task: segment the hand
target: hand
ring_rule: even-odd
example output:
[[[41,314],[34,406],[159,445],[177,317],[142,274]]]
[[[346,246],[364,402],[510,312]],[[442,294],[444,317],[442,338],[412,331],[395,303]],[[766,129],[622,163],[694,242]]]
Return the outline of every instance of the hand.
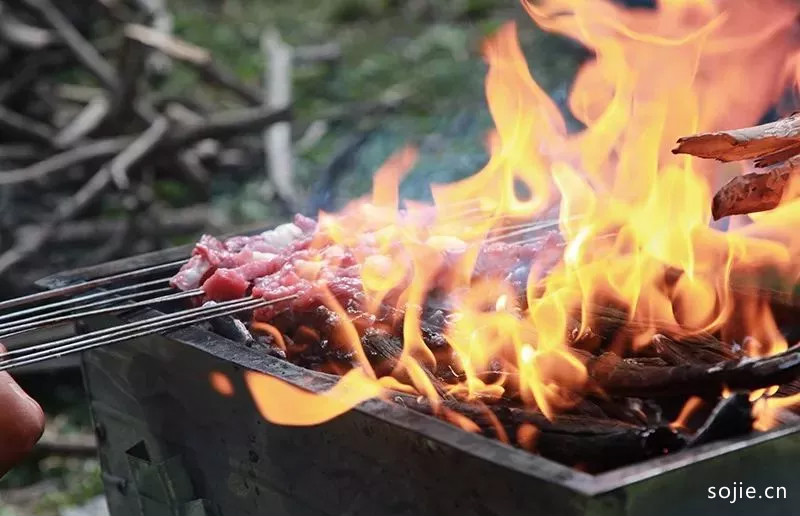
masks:
[[[0,477],[5,473],[25,456],[33,447],[43,432],[45,419],[41,408],[36,401],[29,397],[7,372],[0,372]],[[6,351],[1,344],[0,351]]]

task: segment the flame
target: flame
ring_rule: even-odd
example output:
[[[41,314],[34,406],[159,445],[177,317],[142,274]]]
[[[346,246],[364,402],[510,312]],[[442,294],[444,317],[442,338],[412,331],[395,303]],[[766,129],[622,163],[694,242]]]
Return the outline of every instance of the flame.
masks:
[[[257,407],[262,416],[269,421],[281,425],[308,426],[325,422],[347,411],[362,402],[380,395],[383,390],[379,383],[370,378],[359,369],[353,369],[341,377],[334,387],[319,395],[293,386],[279,379],[252,371],[245,372],[245,380]]]
[[[581,67],[572,86],[567,107],[584,128],[570,133],[558,106],[533,79],[517,39],[516,24],[508,23],[486,40],[482,51],[487,64],[486,97],[496,128],[487,138],[491,158],[479,172],[459,182],[431,187],[435,206],[399,201],[398,186],[417,158],[410,146],[393,155],[376,175],[371,197],[353,202],[338,214],[320,213],[314,264],[335,266],[345,248],[354,250],[364,296],[361,306],[390,330],[397,322],[403,339],[403,351],[389,374],[374,372],[360,342],[359,327],[322,281],[323,303],[342,319],[341,338],[358,364],[324,395],[313,394],[253,372],[246,379],[263,417],[275,422],[295,425],[320,423],[387,389],[424,395],[443,417],[472,432],[478,425],[442,405],[442,395],[475,401],[503,396],[516,397],[550,417],[577,404],[588,384],[587,368],[570,347],[570,334],[585,335],[593,325],[594,306],[612,306],[623,311],[637,332],[622,346],[643,347],[664,327],[680,337],[706,331],[749,336],[748,354],[762,356],[787,349],[765,300],[739,301],[732,288],[733,278],[770,266],[794,282],[799,272],[789,265],[800,250],[793,229],[800,220],[800,202],[788,200],[775,210],[725,232],[710,226],[711,191],[731,168],[672,155],[669,151],[677,137],[692,133],[752,125],[777,100],[784,87],[800,77],[800,48],[792,30],[800,5],[789,0],[660,0],[656,9],[627,9],[610,0],[523,0],[524,9],[542,29],[574,39],[592,51],[593,57]],[[504,278],[475,276],[482,249],[500,242],[510,234],[527,243],[543,243],[541,252],[529,260],[530,271],[522,295]],[[432,291],[446,296],[449,314],[443,331],[450,349],[446,364],[458,379],[443,391],[430,378],[442,359],[425,344],[422,309]],[[528,221],[557,211],[561,245],[547,246]],[[534,448],[538,429],[528,424],[519,429],[515,440],[528,449]],[[683,426],[698,402],[691,399],[674,425]],[[359,244],[369,240],[369,251]]]
[[[669,425],[673,428],[687,429],[689,420],[704,404],[702,398],[696,396],[692,396],[687,400],[676,419]]]
[[[781,410],[791,408],[796,408],[800,403],[800,392],[789,396],[779,397],[769,397],[758,400],[753,407],[753,413],[756,418],[753,427],[758,430],[765,431],[775,427],[778,423],[778,417]]]
[[[212,371],[209,375],[209,381],[214,389],[216,391],[221,395],[227,397],[233,396],[235,391],[232,382],[228,376],[218,371]]]

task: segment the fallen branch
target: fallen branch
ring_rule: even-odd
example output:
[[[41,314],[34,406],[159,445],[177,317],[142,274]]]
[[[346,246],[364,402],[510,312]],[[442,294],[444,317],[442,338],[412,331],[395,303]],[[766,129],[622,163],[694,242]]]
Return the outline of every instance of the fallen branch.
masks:
[[[34,453],[40,454],[45,456],[58,455],[92,457],[96,456],[97,452],[97,448],[96,437],[92,434],[78,434],[52,435],[47,431],[36,445]]]
[[[163,208],[153,208],[148,216],[159,220],[159,230],[166,236],[183,235],[211,227],[215,230],[223,229],[212,223],[209,216],[211,209],[206,203],[195,206],[171,209]],[[58,231],[50,240],[54,243],[94,243],[108,240],[113,235],[118,234],[124,229],[127,222],[122,219],[101,218],[66,222],[60,225]],[[153,231],[152,225],[146,220],[137,219],[133,220],[133,229],[140,234],[147,236]],[[19,229],[19,233],[35,231],[35,227],[26,226]]]
[[[4,172],[0,171],[0,186],[32,181],[42,178],[50,174],[65,170],[71,167],[83,164],[94,160],[107,159],[123,150],[134,138],[130,136],[123,136],[89,143],[55,155],[29,166]]]
[[[7,11],[4,5],[0,3],[0,39],[9,45],[14,46],[28,50],[34,50],[39,51],[54,43],[56,39],[52,33],[45,29],[24,23],[11,13]]]
[[[179,129],[169,139],[165,144],[166,147],[177,148],[205,139],[218,139],[223,140],[244,132],[259,130],[271,124],[291,119],[291,109],[274,109],[267,107],[256,108],[237,109],[220,112],[212,115],[203,122],[194,126],[190,126]]]
[[[96,129],[107,115],[109,110],[109,103],[105,95],[100,95],[90,100],[84,107],[67,125],[62,128],[54,138],[55,145],[60,148],[68,148]]]
[[[677,147],[671,151],[676,154],[688,154],[703,158],[710,158],[725,162],[754,159],[757,167],[764,167],[786,160],[800,152],[800,112],[774,122],[747,128],[700,134],[679,138]]]
[[[172,58],[190,65],[207,81],[228,89],[249,104],[254,105],[261,104],[261,96],[259,92],[241,82],[233,74],[216,63],[208,50],[152,28],[136,24],[131,24],[125,27],[125,36],[157,50]]]
[[[127,176],[128,170],[140,163],[160,145],[170,126],[167,118],[162,116],[156,119],[147,130],[146,130],[112,160],[108,166],[110,176],[119,189],[127,189],[129,185],[129,180]]]

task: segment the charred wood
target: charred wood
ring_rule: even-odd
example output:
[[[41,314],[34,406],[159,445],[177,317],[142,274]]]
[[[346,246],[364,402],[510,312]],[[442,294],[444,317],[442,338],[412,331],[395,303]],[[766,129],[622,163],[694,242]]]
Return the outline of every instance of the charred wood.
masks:
[[[749,393],[734,393],[720,401],[713,410],[706,421],[690,439],[688,446],[696,446],[717,440],[735,437],[751,432],[754,420],[752,413],[752,404],[749,399]]]
[[[583,359],[591,379],[589,389],[597,389],[610,395],[658,398],[685,395],[697,395],[703,397],[718,397],[725,387],[735,390],[751,390],[783,384],[797,379],[800,375],[800,347],[795,346],[784,352],[765,358],[744,358],[722,362],[711,366],[695,363],[671,366],[658,366],[639,362],[635,359],[624,359],[613,353],[604,353],[598,357],[577,356]]]
[[[685,447],[687,438],[667,426],[652,426],[634,425],[617,421],[584,416],[558,415],[551,420],[541,413],[533,410],[501,406],[483,405],[454,401],[444,401],[438,408],[425,399],[394,392],[389,399],[410,409],[431,415],[442,417],[442,407],[468,418],[482,434],[497,438],[497,422],[501,425],[514,444],[560,462],[573,465],[582,464],[592,471],[602,471],[616,466],[649,458]],[[519,428],[526,425],[532,427],[533,440],[519,439]]]

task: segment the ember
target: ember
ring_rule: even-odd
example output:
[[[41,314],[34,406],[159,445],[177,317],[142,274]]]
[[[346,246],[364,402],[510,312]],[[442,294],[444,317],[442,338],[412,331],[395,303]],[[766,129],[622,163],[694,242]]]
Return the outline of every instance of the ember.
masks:
[[[341,375],[341,381],[323,397],[250,373],[247,380],[264,418],[289,425],[309,425],[324,421],[371,397],[379,396],[563,462],[594,471],[741,433],[768,426],[776,407],[790,405],[800,373],[800,348],[789,345],[773,312],[778,300],[757,288],[759,280],[775,273],[790,285],[800,270],[792,229],[800,210],[784,189],[794,167],[789,159],[799,150],[795,116],[766,126],[682,138],[676,151],[724,160],[757,159],[757,166],[781,166],[758,178],[738,177],[710,202],[716,169],[669,153],[671,144],[686,133],[752,124],[793,78],[785,71],[800,50],[790,33],[800,8],[793,2],[662,2],[658,10],[628,10],[607,1],[549,0],[522,4],[540,27],[571,37],[595,51],[578,75],[570,97],[570,110],[587,128],[570,134],[560,112],[530,75],[511,23],[485,42],[487,100],[497,128],[488,138],[492,158],[478,174],[455,184],[433,186],[434,206],[400,201],[396,188],[416,157],[412,149],[401,150],[377,172],[371,198],[356,201],[337,214],[320,213],[317,223],[304,217],[254,237],[220,241],[205,235],[171,285],[186,290],[201,288],[207,300],[264,299],[271,304],[254,310],[250,329],[268,350],[305,367]],[[713,218],[777,208],[723,233],[708,224]],[[729,85],[747,82],[746,92]],[[754,22],[764,30],[750,33]]]

